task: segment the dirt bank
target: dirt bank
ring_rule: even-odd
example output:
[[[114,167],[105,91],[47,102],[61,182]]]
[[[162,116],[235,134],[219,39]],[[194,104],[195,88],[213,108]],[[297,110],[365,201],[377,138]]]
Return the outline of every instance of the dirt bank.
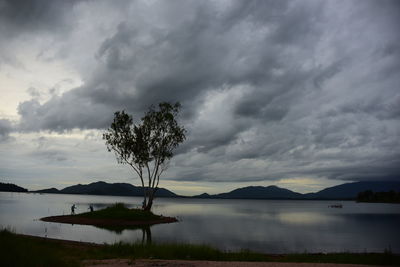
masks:
[[[217,261],[197,261],[175,260],[140,260],[118,259],[112,259],[108,260],[94,260],[84,261],[83,265],[87,267],[155,267],[187,267],[185,266],[192,267],[289,267],[293,266],[300,267],[367,267],[365,266],[374,267],[371,265],[342,264],[320,263],[290,263],[268,262],[235,262],[229,261],[225,262]]]

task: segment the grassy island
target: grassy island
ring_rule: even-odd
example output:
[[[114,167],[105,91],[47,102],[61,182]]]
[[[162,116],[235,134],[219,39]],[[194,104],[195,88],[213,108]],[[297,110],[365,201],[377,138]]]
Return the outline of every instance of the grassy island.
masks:
[[[156,224],[177,222],[176,218],[153,214],[151,211],[146,211],[139,209],[129,209],[121,203],[118,203],[114,205],[101,210],[73,215],[69,215],[53,216],[41,218],[42,221],[51,222],[55,222],[73,224],[93,225],[103,227],[124,227],[147,226]]]

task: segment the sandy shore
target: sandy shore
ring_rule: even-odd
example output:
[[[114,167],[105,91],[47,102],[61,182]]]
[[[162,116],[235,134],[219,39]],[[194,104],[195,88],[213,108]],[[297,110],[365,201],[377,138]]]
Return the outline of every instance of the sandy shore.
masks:
[[[225,262],[217,261],[197,261],[175,260],[140,260],[118,259],[112,259],[108,260],[91,260],[83,262],[84,266],[89,267],[133,267],[131,266],[140,267],[187,267],[185,266],[192,267],[288,267],[292,266],[301,267],[364,267],[368,266],[373,267],[373,265],[340,264],[322,263],[288,263],[266,262],[241,262],[223,261]]]

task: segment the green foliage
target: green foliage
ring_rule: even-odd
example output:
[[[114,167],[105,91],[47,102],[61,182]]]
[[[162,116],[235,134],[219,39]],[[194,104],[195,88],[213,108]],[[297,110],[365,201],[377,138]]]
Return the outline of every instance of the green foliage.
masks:
[[[153,198],[159,183],[159,179],[162,173],[167,169],[169,161],[173,156],[173,151],[186,139],[185,135],[186,131],[183,126],[180,126],[176,120],[181,107],[179,103],[172,104],[164,102],[159,104],[157,111],[152,105],[148,112],[141,119],[141,123],[134,124],[132,117],[124,111],[115,112],[113,122],[103,135],[108,151],[114,151],[118,162],[122,164],[127,164],[132,167],[139,177],[143,186],[145,198],[144,202],[148,210],[151,208]],[[148,195],[149,200],[146,204],[146,195]],[[148,181],[143,180],[145,175]]]
[[[357,201],[360,202],[372,202],[391,203],[400,203],[400,192],[391,191],[385,192],[374,192],[370,190],[360,192],[357,197]]]
[[[67,250],[64,250],[63,246],[60,244],[51,243],[42,239],[37,239],[16,235],[6,230],[2,230],[0,233],[0,266],[56,266],[60,267],[67,266],[80,266],[79,260],[69,255]]]
[[[115,151],[118,162],[124,164],[135,165],[139,168],[145,168],[148,163],[154,161],[158,164],[162,164],[172,158],[174,149],[185,140],[185,134],[186,130],[176,121],[181,105],[177,103],[173,105],[165,102],[159,104],[159,110],[156,110],[152,105],[148,112],[141,119],[142,123],[135,125],[131,116],[124,111],[119,111],[115,112],[113,121],[110,128],[103,134],[109,152]]]

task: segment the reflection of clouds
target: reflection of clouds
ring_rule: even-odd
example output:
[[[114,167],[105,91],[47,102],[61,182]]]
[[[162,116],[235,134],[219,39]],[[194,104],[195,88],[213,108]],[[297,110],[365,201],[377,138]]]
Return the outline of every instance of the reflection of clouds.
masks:
[[[180,216],[205,214],[212,215],[216,215],[229,214],[232,212],[230,206],[214,205],[208,205],[203,203],[195,204],[189,204],[185,203],[184,205],[180,204],[172,204],[167,207],[157,206],[159,207],[154,207],[153,212],[158,213],[166,214],[175,216],[179,214]]]
[[[277,214],[277,217],[281,222],[291,224],[305,224],[307,225],[314,224],[329,223],[341,221],[343,220],[338,216],[333,216],[325,214],[320,213],[308,212],[283,212],[285,213],[281,213]]]
[[[355,252],[380,252],[389,247],[397,254],[400,250],[400,243],[397,237],[400,215],[399,206],[394,204],[358,203],[351,201],[343,201],[343,209],[328,209],[329,201],[229,200],[213,200],[160,198],[155,202],[154,213],[178,217],[180,222],[168,224],[160,224],[152,226],[150,231],[143,233],[142,229],[127,229],[119,231],[111,231],[92,226],[42,222],[37,218],[65,213],[69,215],[71,203],[77,203],[80,212],[86,211],[89,204],[100,206],[108,206],[120,201],[130,206],[140,202],[142,198],[130,197],[41,194],[9,193],[0,193],[0,213],[8,216],[0,216],[0,225],[13,227],[19,233],[63,239],[100,243],[113,243],[121,241],[130,243],[146,241],[150,236],[153,243],[172,243],[208,244],[223,250],[238,251],[242,249],[270,253],[300,253],[305,251],[312,252],[340,252],[344,250]]]

